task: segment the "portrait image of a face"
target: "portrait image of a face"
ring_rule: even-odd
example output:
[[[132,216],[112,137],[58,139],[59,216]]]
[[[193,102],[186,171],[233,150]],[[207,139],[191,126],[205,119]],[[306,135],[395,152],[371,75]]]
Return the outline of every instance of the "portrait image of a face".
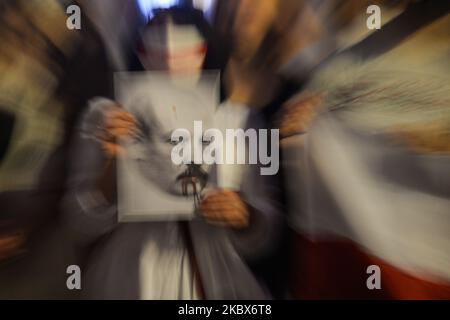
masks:
[[[169,80],[165,81],[154,81],[148,86],[140,86],[132,91],[126,104],[128,109],[138,121],[137,135],[126,145],[127,155],[134,163],[141,175],[152,185],[172,195],[183,196],[192,196],[200,193],[207,183],[209,166],[203,163],[188,162],[178,165],[172,161],[172,152],[178,143],[190,145],[191,153],[198,149],[201,153],[203,148],[210,143],[203,135],[204,131],[213,127],[215,107],[213,103],[214,92],[210,92],[200,84],[195,86],[175,84]],[[181,141],[174,141],[171,134],[178,129],[188,130],[189,134]],[[203,132],[195,134],[193,125],[197,121],[201,121]]]

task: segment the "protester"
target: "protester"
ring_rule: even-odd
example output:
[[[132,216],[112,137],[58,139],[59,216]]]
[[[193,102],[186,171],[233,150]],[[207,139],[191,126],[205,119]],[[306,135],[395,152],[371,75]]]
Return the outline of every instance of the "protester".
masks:
[[[216,190],[202,201],[199,213],[201,217],[189,222],[187,229],[180,222],[118,223],[114,166],[105,164],[104,159],[116,157],[122,151],[117,142],[117,138],[123,139],[133,134],[137,119],[110,101],[96,99],[80,125],[95,130],[98,126],[89,124],[100,120],[99,125],[107,134],[101,136],[99,142],[83,138],[96,132],[85,132],[78,138],[73,151],[73,171],[65,203],[67,224],[80,234],[80,241],[94,241],[104,236],[105,241],[101,241],[86,273],[86,296],[94,299],[109,298],[138,299],[255,299],[269,298],[269,295],[253,276],[241,256],[253,256],[264,250],[275,211],[266,195],[265,184],[261,184],[257,187],[243,187],[241,195],[231,190]],[[191,75],[210,65],[214,52],[207,24],[200,11],[174,8],[157,12],[143,32],[139,47],[139,58],[146,70],[168,70],[174,75],[180,72]],[[182,47],[197,55],[190,58],[191,64],[184,64],[184,56],[177,55],[177,44],[169,39],[180,39],[178,32],[190,35],[183,40],[184,46],[191,39],[196,40],[199,34],[206,46],[204,50],[192,50]],[[167,39],[160,42],[156,39]],[[124,263],[117,263],[118,259]],[[104,167],[108,168],[102,173]]]

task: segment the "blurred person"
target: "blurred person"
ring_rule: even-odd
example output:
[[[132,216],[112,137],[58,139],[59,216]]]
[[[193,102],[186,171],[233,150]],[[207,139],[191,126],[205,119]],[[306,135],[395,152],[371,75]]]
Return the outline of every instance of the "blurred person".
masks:
[[[269,246],[273,217],[277,213],[266,194],[265,184],[245,179],[240,194],[233,190],[216,190],[205,197],[200,204],[200,217],[187,224],[187,229],[179,222],[119,223],[117,219],[115,158],[124,150],[117,144],[117,140],[131,138],[136,126],[136,119],[112,101],[98,100],[93,102],[81,125],[99,122],[106,134],[98,142],[79,137],[75,145],[72,178],[69,183],[69,192],[65,201],[67,224],[79,233],[80,241],[91,242],[102,239],[85,275],[87,297],[96,299],[111,298],[136,299],[264,299],[270,296],[252,274],[245,263],[245,257],[257,255]],[[143,31],[139,47],[139,59],[146,70],[166,70],[174,74],[199,74],[202,69],[215,68],[213,43],[209,28],[200,11],[174,8],[167,10],[159,10]],[[176,40],[180,35],[176,32],[182,28],[192,30],[193,26],[202,40],[201,51],[188,48],[193,53],[187,65],[183,56],[177,55],[177,44],[167,39],[160,44],[155,38],[162,30],[171,29]],[[184,38],[185,45],[190,41]],[[88,125],[92,129],[98,126]]]
[[[358,33],[352,26],[361,22],[359,13],[364,12],[371,3],[367,1],[287,0],[289,1],[271,0],[265,1],[246,0],[242,1],[219,1],[215,13],[215,30],[223,44],[220,50],[224,52],[221,62],[225,64],[224,77],[224,87],[230,100],[260,109],[270,118],[288,98],[300,90],[310,74],[321,62],[349,44],[360,40],[372,32],[366,28],[358,28]],[[383,23],[393,18],[401,8],[401,4],[388,5],[389,11],[384,10],[382,17]],[[389,4],[389,1],[380,1],[380,5]]]
[[[280,128],[282,137],[287,138],[291,135],[296,135],[295,139],[303,139],[298,135],[307,131],[311,122],[315,119],[322,97],[322,91],[302,92],[302,88],[309,83],[308,79],[316,77],[315,71],[328,61],[335,61],[336,54],[349,45],[367,37],[373,37],[380,41],[381,45],[372,40],[370,44],[360,43],[348,50],[365,58],[379,55],[389,50],[412,33],[413,29],[427,24],[427,19],[416,18],[421,6],[416,9],[416,16],[400,17],[411,25],[408,29],[402,26],[384,33],[381,40],[378,33],[367,29],[366,25],[368,1],[285,1],[278,5],[275,1],[262,2],[250,1],[229,1],[220,3],[216,15],[216,28],[222,33],[222,37],[233,44],[229,53],[229,62],[227,66],[225,85],[232,100],[260,108],[271,126]],[[303,177],[293,178],[289,165],[299,165],[291,160],[301,154],[301,148],[293,147],[293,153],[285,147],[283,151],[286,165],[281,177],[288,186],[287,198],[292,198],[301,205],[303,189],[308,190],[313,186],[299,184]],[[403,1],[392,3],[388,1],[377,2],[382,8],[382,19],[384,23],[398,16],[410,1]],[[313,264],[315,252],[309,251],[296,258],[308,265],[310,259]],[[297,206],[287,199],[289,211],[298,217]],[[228,9],[228,15],[222,16],[220,9]],[[425,18],[436,15],[436,9],[430,14],[424,14]],[[295,271],[299,279],[303,279],[302,272]],[[313,290],[309,286],[305,285],[306,290]],[[290,9],[283,13],[282,7]],[[282,121],[276,121],[280,114]],[[333,265],[330,260],[324,264]],[[307,169],[302,174],[308,176]],[[331,71],[327,76],[333,78]],[[298,230],[297,226],[294,222],[294,229]],[[432,48],[426,52],[433,52]]]
[[[66,27],[66,2],[46,0],[42,1],[2,1],[0,15],[0,36],[2,44],[0,51],[0,119],[1,123],[0,198],[0,297],[7,299],[36,298],[59,298],[73,296],[66,288],[66,267],[78,260],[77,253],[73,244],[58,224],[59,200],[63,192],[66,171],[67,151],[66,147],[72,132],[71,128],[82,106],[92,94],[108,94],[107,64],[101,41],[92,30],[87,20],[83,20],[83,30],[70,32]],[[85,78],[85,71],[94,69],[89,78]]]
[[[286,184],[291,222],[297,233],[291,292],[294,298],[307,299],[371,298],[380,299],[446,299],[450,297],[448,218],[449,192],[449,121],[450,111],[448,71],[449,31],[448,4],[429,1],[421,1],[411,4],[405,1],[402,5],[407,8],[379,30],[372,33],[361,41],[326,60],[312,74],[303,91],[286,103],[282,110],[279,125],[283,135],[284,169],[291,175]],[[381,286],[369,278],[377,267],[380,274]],[[351,34],[363,33],[368,31],[350,30]],[[365,9],[359,13],[364,17]]]
[[[295,81],[300,82],[301,78],[307,76],[291,65],[297,56],[309,63],[308,56],[303,53],[318,45],[320,50],[313,51],[317,54],[316,60],[319,61],[333,52],[336,48],[333,44],[332,33],[328,30],[333,27],[324,21],[324,10],[312,5],[316,1],[283,1],[279,0],[259,1],[246,0],[244,1],[219,1],[215,13],[215,30],[223,44],[220,51],[225,51],[222,61],[225,65],[225,76],[224,84],[228,99],[234,102],[244,104],[252,108],[263,110],[271,104],[283,90],[290,75],[286,69],[295,69]],[[320,48],[321,41],[325,43],[324,48]]]
[[[277,128],[273,123],[275,111],[279,110],[284,100],[301,87],[302,77],[299,70],[294,81],[286,70],[291,71],[290,63],[293,58],[315,45],[319,48],[316,59],[330,53],[334,48],[328,34],[328,30],[313,6],[307,1],[286,1],[278,0],[258,1],[246,0],[244,1],[218,1],[215,14],[215,31],[224,44],[222,62],[225,66],[223,83],[226,100],[224,109],[236,113],[247,114],[248,125],[258,118],[261,128]],[[290,234],[286,224],[286,216],[279,221],[278,235],[273,241],[273,248],[264,258],[252,261],[252,268],[268,285],[277,298],[284,298],[286,291],[289,245]],[[285,201],[281,189],[283,174],[279,174],[268,181],[272,194],[280,208]]]

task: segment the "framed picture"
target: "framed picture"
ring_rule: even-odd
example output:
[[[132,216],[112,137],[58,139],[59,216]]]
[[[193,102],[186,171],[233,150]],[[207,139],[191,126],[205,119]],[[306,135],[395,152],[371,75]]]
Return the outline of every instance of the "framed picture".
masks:
[[[174,76],[164,72],[135,72],[133,73],[116,73],[115,78],[115,86],[116,100],[137,120],[137,131],[135,136],[129,140],[120,142],[124,147],[125,152],[117,161],[119,221],[124,222],[136,222],[160,220],[189,220],[195,216],[195,203],[203,189],[207,185],[211,165],[177,164],[171,158],[178,141],[171,139],[175,130],[184,130],[194,136],[194,123],[201,122],[204,128],[214,127],[214,115],[218,105],[219,94],[218,90],[219,80],[218,72],[205,73],[198,77],[184,76]],[[195,150],[195,144],[202,144],[202,141],[184,141],[192,144]]]

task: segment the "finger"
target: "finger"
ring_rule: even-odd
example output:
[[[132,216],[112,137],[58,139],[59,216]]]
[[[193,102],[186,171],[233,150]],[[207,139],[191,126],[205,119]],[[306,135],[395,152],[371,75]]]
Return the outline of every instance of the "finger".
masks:
[[[204,215],[216,216],[233,215],[246,215],[248,211],[246,207],[226,206],[222,206],[220,207],[216,207],[202,208],[201,210]]]
[[[132,137],[136,135],[137,133],[137,132],[134,128],[124,127],[117,127],[109,130],[108,132],[112,137],[117,138],[121,138]]]
[[[212,202],[242,202],[241,196],[235,192],[223,192],[221,193],[215,194],[206,198],[203,200],[205,203]]]
[[[127,115],[132,117],[131,113],[127,111],[119,105],[115,105],[107,111],[106,115],[108,116],[123,115]]]
[[[124,153],[124,149],[119,145],[115,143],[112,143],[104,142],[102,146],[104,151],[108,157],[114,157],[125,154]]]
[[[15,235],[13,236],[8,236],[0,238],[0,246],[1,250],[8,250],[17,248],[21,246],[24,242],[24,237],[19,235]]]
[[[135,127],[137,126],[136,122],[123,119],[113,118],[115,119],[110,119],[105,122],[104,125],[104,126],[106,129],[116,127]]]
[[[206,218],[213,220],[222,220],[226,221],[233,220],[244,220],[248,218],[248,214],[247,211],[242,210],[228,209],[226,210],[222,210],[210,211],[204,212],[203,216]]]
[[[231,211],[245,212],[247,211],[247,207],[246,205],[238,204],[232,204],[226,203],[224,204],[219,204],[215,205],[215,204],[203,206],[201,206],[201,210],[206,213],[210,212],[223,211],[228,211],[233,210]]]
[[[204,202],[219,201],[231,201],[240,200],[240,197],[236,192],[232,191],[227,191],[223,190],[215,193],[211,193],[206,195],[206,196],[203,200]]]
[[[109,123],[117,121],[120,121],[132,123],[137,123],[137,121],[130,113],[122,111],[112,111],[108,113],[105,118],[105,123]]]
[[[133,116],[127,113],[116,113],[118,114],[113,114],[109,115],[105,118],[105,122],[118,121],[122,121],[132,123],[136,123],[137,121]]]
[[[241,197],[227,196],[222,196],[218,197],[215,197],[206,199],[201,202],[205,204],[216,203],[230,203],[241,202],[243,201],[239,198]]]

